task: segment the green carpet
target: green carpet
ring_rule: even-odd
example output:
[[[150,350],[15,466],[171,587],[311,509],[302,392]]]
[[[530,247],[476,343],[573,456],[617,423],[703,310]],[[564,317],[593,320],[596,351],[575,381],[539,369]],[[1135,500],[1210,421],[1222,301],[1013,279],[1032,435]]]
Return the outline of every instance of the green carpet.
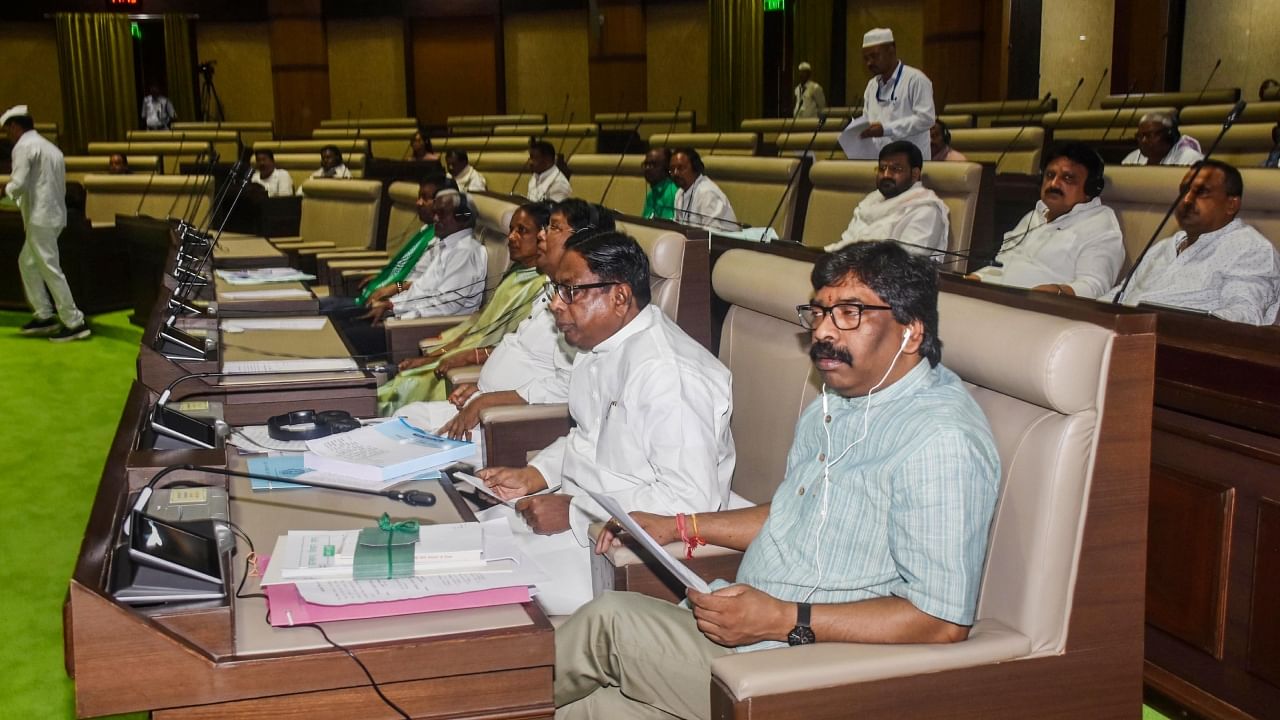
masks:
[[[91,318],[94,335],[91,340],[60,344],[18,335],[16,329],[30,318],[25,314],[0,311],[0,417],[12,418],[9,435],[0,435],[0,590],[0,666],[6,669],[5,696],[0,702],[0,718],[74,718],[74,686],[64,671],[61,610],[98,480],[132,380],[141,332],[127,323],[127,310]],[[1145,706],[1142,720],[1162,720],[1165,716]],[[142,713],[118,718],[145,718]]]

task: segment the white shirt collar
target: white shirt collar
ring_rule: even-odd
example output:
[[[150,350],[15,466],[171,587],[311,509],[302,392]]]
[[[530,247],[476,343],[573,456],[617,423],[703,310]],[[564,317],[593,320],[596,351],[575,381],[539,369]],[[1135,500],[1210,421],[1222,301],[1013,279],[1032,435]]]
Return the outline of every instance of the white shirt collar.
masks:
[[[650,303],[630,322],[618,330],[608,338],[596,345],[590,352],[594,354],[607,353],[621,346],[629,338],[644,331],[653,326],[656,320],[653,312],[662,312],[656,306]]]

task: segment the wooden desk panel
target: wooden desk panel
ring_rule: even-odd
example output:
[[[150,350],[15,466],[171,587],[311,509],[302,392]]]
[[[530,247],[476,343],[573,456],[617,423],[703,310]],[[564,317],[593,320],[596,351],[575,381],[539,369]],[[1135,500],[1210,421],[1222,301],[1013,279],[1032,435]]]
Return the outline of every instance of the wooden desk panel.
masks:
[[[222,268],[287,267],[287,256],[272,245],[265,237],[245,237],[227,238],[219,238],[214,254],[214,267]]]

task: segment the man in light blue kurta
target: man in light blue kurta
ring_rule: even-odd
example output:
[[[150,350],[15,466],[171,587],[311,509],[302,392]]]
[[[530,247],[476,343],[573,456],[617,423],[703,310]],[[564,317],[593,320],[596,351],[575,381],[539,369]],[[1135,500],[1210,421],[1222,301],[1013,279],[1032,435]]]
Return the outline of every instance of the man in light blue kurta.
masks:
[[[788,458],[786,476],[769,505],[685,518],[707,543],[746,550],[735,584],[717,581],[708,595],[689,590],[689,608],[630,593],[607,593],[581,609],[558,630],[555,693],[558,718],[623,717],[709,717],[710,661],[727,653],[818,642],[903,643],[952,642],[964,639],[973,623],[991,519],[999,487],[999,460],[988,423],[958,377],[940,363],[936,269],[892,243],[861,243],[819,259],[813,272],[814,300],[797,310],[812,332],[811,356],[824,382],[824,393],[802,413]],[[660,543],[681,539],[675,518],[632,513]],[[614,540],[606,531],[598,550]]]

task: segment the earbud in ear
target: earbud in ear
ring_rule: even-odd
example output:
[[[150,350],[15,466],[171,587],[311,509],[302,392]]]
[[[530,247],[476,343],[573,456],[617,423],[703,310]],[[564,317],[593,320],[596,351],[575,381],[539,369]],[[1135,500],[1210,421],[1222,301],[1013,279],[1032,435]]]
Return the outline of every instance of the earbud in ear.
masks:
[[[910,342],[911,336],[911,332],[909,328],[908,329],[904,329],[902,337],[903,337],[899,352],[904,351],[906,346]]]

